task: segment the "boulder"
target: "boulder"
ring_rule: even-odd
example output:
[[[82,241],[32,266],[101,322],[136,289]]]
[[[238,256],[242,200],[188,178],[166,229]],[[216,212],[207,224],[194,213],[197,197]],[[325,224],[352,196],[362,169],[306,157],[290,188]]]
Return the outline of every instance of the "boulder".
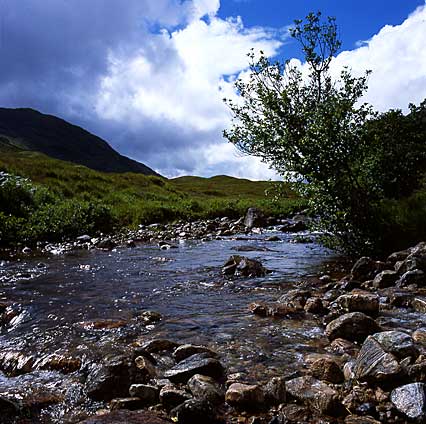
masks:
[[[326,312],[326,308],[325,308],[321,299],[317,297],[312,297],[308,299],[307,300],[304,306],[304,310],[308,313],[315,314],[321,314]]]
[[[171,411],[170,415],[172,416],[172,419],[180,424],[193,424],[197,423],[214,424],[218,422],[216,415],[215,409],[209,402],[199,399],[190,399],[179,405]]]
[[[416,297],[411,301],[411,305],[414,310],[421,313],[426,313],[426,298],[422,297]]]
[[[179,389],[173,385],[166,385],[161,388],[159,395],[160,401],[165,408],[169,410],[183,403],[192,397],[186,391]]]
[[[396,271],[390,270],[385,270],[376,275],[373,281],[373,287],[374,287],[378,289],[390,287],[394,285],[398,279],[398,274]]]
[[[360,281],[365,281],[369,279],[374,278],[377,273],[377,269],[375,261],[368,257],[362,257],[355,263],[351,271],[352,280],[353,279]]]
[[[412,383],[397,388],[392,391],[390,397],[391,401],[398,410],[400,412],[412,419],[421,420],[426,420],[426,408],[425,383]]]
[[[402,359],[408,356],[415,358],[418,356],[418,352],[416,347],[415,347],[413,338],[409,335],[400,331],[385,331],[373,335],[372,337],[378,342],[379,342],[382,348],[385,352],[390,353],[396,356],[397,358]]]
[[[117,410],[123,409],[132,410],[137,410],[141,409],[145,406],[146,406],[145,402],[140,399],[137,397],[130,397],[126,398],[122,398],[112,399],[110,403],[110,408],[112,411]]]
[[[129,389],[129,393],[131,397],[136,397],[140,398],[144,405],[144,406],[148,406],[155,405],[159,400],[159,390],[157,387],[150,385],[136,384],[132,384]]]
[[[304,307],[307,301],[311,296],[311,292],[307,290],[299,289],[294,289],[281,296],[278,300],[278,302],[283,304],[290,308],[297,310],[304,310]]]
[[[255,277],[262,277],[266,275],[267,271],[259,261],[242,256],[236,255],[232,255],[224,265],[222,269],[222,273],[227,276],[232,276]]]
[[[269,405],[273,405],[275,406],[286,402],[286,388],[285,381],[283,377],[275,377],[268,381],[268,382],[263,388],[265,402]]]
[[[368,316],[360,312],[352,312],[344,315],[330,322],[326,327],[325,334],[330,340],[341,338],[353,341],[360,342],[364,341],[367,336],[379,332],[380,328],[374,320]]]
[[[361,291],[356,291],[352,293],[339,296],[335,301],[335,305],[346,312],[361,312],[367,315],[372,316],[377,316],[379,309],[379,296],[375,294],[370,293]]]
[[[342,371],[339,365],[332,359],[327,357],[323,357],[318,359],[311,364],[310,369],[311,374],[318,379],[321,380],[336,384],[342,383],[344,380],[344,376]]]
[[[209,402],[214,405],[223,403],[225,397],[225,393],[224,391],[215,380],[210,377],[198,374],[195,374],[188,382],[188,386],[190,390],[194,397],[203,399]]]
[[[416,269],[405,272],[397,282],[397,286],[400,287],[405,287],[413,284],[422,286],[423,284],[424,286],[425,278],[425,274],[422,270]]]
[[[262,407],[264,403],[264,393],[261,387],[257,385],[251,385],[239,383],[233,383],[226,392],[225,399],[226,403],[240,410],[253,410],[258,409]]]
[[[335,415],[340,413],[341,407],[338,396],[338,392],[326,384],[310,376],[303,376],[287,381],[286,384],[287,392],[294,398],[305,403],[317,413],[328,415]]]
[[[157,353],[163,351],[170,351],[176,349],[179,345],[179,344],[173,341],[166,339],[154,339],[145,342],[139,347],[149,353]]]
[[[198,374],[209,376],[213,378],[221,378],[224,373],[224,368],[218,360],[209,357],[205,354],[195,354],[180,362],[172,368],[164,373],[164,376],[174,383],[186,383],[193,375]]]
[[[217,357],[217,353],[213,351],[207,347],[188,344],[186,344],[178,347],[177,347],[173,353],[173,356],[177,362],[179,362],[195,354],[202,353],[208,354],[212,357]]]
[[[244,221],[244,225],[249,229],[253,228],[254,227],[262,227],[267,223],[263,214],[259,209],[252,207],[247,210]]]
[[[355,362],[354,371],[355,377],[360,381],[365,381],[371,383],[387,382],[394,379],[402,374],[402,369],[399,364],[396,357],[392,354],[385,351],[380,344],[374,337],[369,336],[363,344]]]

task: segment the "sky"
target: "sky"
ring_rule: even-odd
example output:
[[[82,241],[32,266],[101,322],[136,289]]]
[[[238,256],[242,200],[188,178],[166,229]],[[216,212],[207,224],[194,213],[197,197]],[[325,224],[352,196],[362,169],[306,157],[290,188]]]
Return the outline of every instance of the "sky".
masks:
[[[343,48],[332,63],[332,72],[336,74],[344,66],[348,66],[354,75],[361,75],[366,69],[373,70],[369,80],[369,89],[364,99],[381,112],[395,107],[406,110],[409,103],[420,103],[426,96],[426,0],[298,0],[0,0],[0,107],[31,107],[42,112],[59,116],[102,137],[121,153],[144,163],[167,177],[186,175],[210,176],[224,174],[253,179],[278,179],[277,174],[256,158],[244,156],[222,137],[222,131],[230,125],[231,113],[221,99],[238,96],[232,82],[247,70],[248,62],[246,54],[251,48],[264,51],[270,58],[303,60],[298,46],[288,35],[288,29],[295,19],[302,18],[312,11],[321,11],[323,15],[336,17]]]

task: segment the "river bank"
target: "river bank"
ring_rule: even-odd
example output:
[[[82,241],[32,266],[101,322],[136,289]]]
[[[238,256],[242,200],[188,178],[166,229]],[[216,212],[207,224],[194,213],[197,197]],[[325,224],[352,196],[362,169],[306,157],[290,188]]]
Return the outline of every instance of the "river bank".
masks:
[[[405,392],[417,397],[417,410],[421,410],[422,385],[399,387],[423,381],[423,277],[421,273],[426,255],[424,245],[393,255],[384,262],[363,259],[343,278],[347,263],[309,239],[312,235],[286,232],[297,220],[261,229],[255,226],[246,233],[244,222],[219,219],[212,222],[140,228],[131,238],[116,239],[102,247],[87,238],[75,241],[81,248],[65,247],[54,252],[45,246],[43,256],[27,254],[0,266],[2,310],[0,396],[4,422],[158,422],[234,422],[243,423],[320,422],[341,423],[407,422],[407,411],[401,403]]]

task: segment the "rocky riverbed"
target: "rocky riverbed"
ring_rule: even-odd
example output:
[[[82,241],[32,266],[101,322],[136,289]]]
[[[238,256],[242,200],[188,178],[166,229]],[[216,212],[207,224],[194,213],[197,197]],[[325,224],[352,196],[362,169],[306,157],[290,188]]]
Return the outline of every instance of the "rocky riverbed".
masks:
[[[192,423],[400,423],[426,420],[425,390],[426,362],[425,294],[426,244],[421,244],[403,252],[397,252],[382,262],[362,257],[346,276],[347,262],[313,242],[314,234],[293,232],[305,229],[302,215],[283,222],[269,222],[254,214],[236,222],[228,219],[141,228],[133,233],[111,238],[85,236],[66,245],[43,245],[44,254],[28,252],[1,263],[0,422],[39,423],[164,423],[169,422]]]

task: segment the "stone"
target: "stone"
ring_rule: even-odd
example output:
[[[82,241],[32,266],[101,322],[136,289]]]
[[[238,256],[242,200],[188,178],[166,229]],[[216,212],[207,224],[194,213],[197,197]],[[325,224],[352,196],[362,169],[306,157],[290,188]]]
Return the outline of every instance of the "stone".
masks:
[[[155,311],[151,311],[150,310],[142,312],[138,319],[148,324],[149,324],[160,321],[162,319],[162,315],[159,313]]]
[[[137,397],[130,397],[128,398],[122,398],[112,399],[110,403],[110,408],[112,411],[121,409],[136,410],[140,409],[147,405],[140,399]]]
[[[286,402],[286,390],[285,379],[282,377],[273,377],[263,388],[265,402],[269,405],[273,405],[276,406],[282,404]]]
[[[108,238],[107,238],[99,241],[96,245],[97,248],[107,250],[111,250],[117,246],[117,245],[112,239]]]
[[[135,360],[136,367],[139,369],[145,380],[149,380],[155,377],[157,373],[156,374],[156,370],[154,366],[146,357],[142,356],[138,356]]]
[[[412,300],[411,304],[412,308],[416,311],[422,313],[426,313],[426,298],[422,297],[416,297]]]
[[[334,360],[330,358],[324,357],[325,358],[320,358],[313,362],[310,367],[310,371],[313,376],[318,379],[321,380],[336,384],[342,383],[344,380],[344,376],[342,371],[339,365]]]
[[[357,291],[349,294],[342,295],[337,298],[335,302],[336,306],[349,313],[354,312],[361,312],[367,315],[372,316],[377,316],[379,309],[379,296],[375,294],[370,293],[361,291]]]
[[[178,363],[178,364],[164,373],[164,377],[167,378],[174,383],[186,383],[193,375],[198,374],[206,375],[217,379],[222,377],[224,373],[224,368],[218,360],[209,357],[204,354],[195,354]]]
[[[281,238],[277,236],[272,236],[265,238],[265,241],[272,242],[276,242],[281,241]]]
[[[381,424],[381,422],[370,416],[369,416],[350,415],[345,418],[344,424]]]
[[[249,229],[253,228],[254,227],[262,227],[267,223],[263,214],[259,209],[252,207],[247,210],[244,221],[244,225]]]
[[[304,310],[304,307],[307,301],[311,296],[311,292],[307,290],[299,289],[294,289],[281,296],[278,300],[278,302],[283,304],[290,308],[298,310]]]
[[[343,367],[343,371],[344,379],[347,381],[353,380],[355,377],[355,361],[351,360],[351,361],[346,362]]]
[[[199,399],[190,399],[179,405],[172,410],[170,414],[174,420],[180,424],[193,424],[197,423],[214,424],[218,422],[216,418],[216,413],[214,407],[209,403],[203,400]]]
[[[148,406],[155,405],[159,400],[159,389],[156,387],[151,385],[137,384],[132,384],[129,389],[129,393],[131,397],[136,397],[140,398],[144,405],[144,406]]]
[[[254,314],[263,317],[285,317],[289,316],[300,315],[301,312],[293,308],[283,304],[279,303],[270,303],[258,302],[254,302],[249,305],[249,311]]]
[[[179,344],[173,341],[166,339],[154,339],[143,343],[140,347],[144,350],[149,353],[157,353],[163,351],[170,351],[176,349],[179,345]]]
[[[393,286],[396,282],[398,278],[398,274],[396,271],[390,270],[385,270],[376,275],[373,281],[373,287],[378,289],[385,288]]]
[[[173,353],[173,356],[177,362],[179,362],[195,354],[201,353],[205,353],[210,355],[212,357],[217,357],[217,353],[205,346],[200,346],[188,344],[187,344],[177,347]]]
[[[330,322],[325,329],[325,335],[331,340],[341,338],[356,342],[360,342],[364,341],[366,337],[380,331],[379,325],[370,317],[360,312],[352,312],[344,315]]]
[[[33,365],[33,369],[48,370],[58,371],[64,374],[68,374],[76,371],[80,369],[81,365],[81,360],[67,355],[63,355],[54,353],[43,357],[37,360]]]
[[[402,359],[408,356],[415,358],[418,356],[418,352],[416,347],[415,347],[413,338],[409,335],[400,331],[385,331],[373,335],[372,337],[378,342],[379,342],[382,348],[385,352],[390,353],[396,356],[397,358]]]
[[[91,242],[91,237],[88,235],[83,235],[76,238],[78,239],[75,239],[79,242],[85,243],[87,242]]]
[[[375,261],[368,257],[362,257],[355,263],[351,271],[351,275],[353,279],[360,281],[365,281],[373,277],[373,273],[375,277],[376,270],[376,266]]]
[[[257,385],[251,385],[239,383],[233,383],[226,392],[225,399],[226,403],[235,408],[241,410],[252,410],[259,409],[263,404],[265,399],[263,391],[261,387]]]
[[[385,351],[380,344],[374,337],[369,336],[363,344],[357,357],[354,369],[355,377],[360,381],[365,381],[371,383],[384,382],[389,381],[402,374],[402,370],[395,356]]]
[[[209,402],[214,405],[223,403],[225,397],[225,393],[224,391],[215,380],[210,377],[198,374],[191,377],[187,384],[190,390],[194,397],[203,399]]]
[[[359,350],[358,346],[357,346],[353,343],[345,339],[341,338],[338,338],[334,340],[330,343],[330,345],[325,349],[329,352],[335,354],[342,355],[346,354],[351,356],[355,356],[358,354]]]
[[[419,269],[415,269],[405,272],[397,282],[397,286],[400,287],[405,287],[413,284],[418,285],[424,285],[425,279],[425,273]]]
[[[100,415],[96,415],[81,422],[81,424],[140,424],[170,424],[170,421],[160,417],[153,412],[149,411],[134,411],[119,410],[112,412],[108,412],[104,414]]]
[[[426,419],[426,408],[425,383],[412,383],[397,388],[392,391],[390,397],[391,401],[397,409],[408,417],[412,419],[422,420]]]
[[[179,389],[173,385],[167,385],[162,387],[159,395],[160,401],[164,406],[165,408],[169,410],[183,403],[192,397],[186,391]]]
[[[317,297],[312,297],[308,299],[307,300],[304,306],[304,309],[307,313],[318,314],[324,313],[326,310],[321,299]]]
[[[338,392],[326,384],[310,376],[303,376],[290,380],[286,382],[287,392],[294,398],[305,403],[317,413],[333,416],[340,413],[341,407],[338,396]]]
[[[386,262],[387,262],[394,265],[396,262],[403,261],[409,256],[410,252],[407,250],[402,250],[404,251],[400,251],[392,253],[387,259]]]
[[[222,269],[222,274],[229,276],[234,276],[252,277],[250,278],[258,277],[262,277],[266,275],[267,271],[259,261],[242,256],[236,255],[232,255],[224,265]]]
[[[417,343],[422,344],[420,345],[426,346],[426,328],[421,328],[417,330],[412,334],[412,336],[413,340]]]

